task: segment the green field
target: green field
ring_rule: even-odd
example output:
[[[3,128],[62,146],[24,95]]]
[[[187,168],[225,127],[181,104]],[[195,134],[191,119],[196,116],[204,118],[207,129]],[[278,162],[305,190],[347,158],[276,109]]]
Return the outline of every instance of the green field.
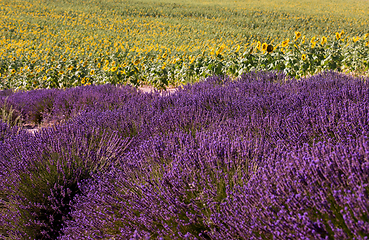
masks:
[[[1,33],[0,46],[0,89],[64,88],[88,84],[102,84],[106,83],[139,85],[146,84],[164,88],[169,85],[176,85],[198,80],[204,77],[216,74],[225,74],[236,76],[246,72],[260,69],[285,71],[289,76],[300,77],[324,70],[350,71],[364,73],[368,70],[369,1],[326,1],[289,1],[285,0],[261,1],[213,1],[167,0],[155,1],[151,0],[133,1],[104,0],[34,1],[21,0],[9,1],[0,0]],[[273,46],[273,52],[265,51],[268,45]],[[288,44],[282,49],[282,42],[289,38]],[[301,36],[294,42],[296,32],[300,32]],[[335,34],[345,32],[337,39]],[[321,44],[324,36],[328,40]]]

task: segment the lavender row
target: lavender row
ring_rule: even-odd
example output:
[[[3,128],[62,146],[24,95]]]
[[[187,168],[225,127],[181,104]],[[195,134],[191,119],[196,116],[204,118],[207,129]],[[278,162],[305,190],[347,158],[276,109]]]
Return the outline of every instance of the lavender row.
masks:
[[[346,144],[317,143],[312,146],[306,145],[290,149],[282,144],[272,147],[270,143],[254,139],[242,140],[238,137],[231,139],[220,132],[211,134],[198,134],[194,137],[187,134],[172,134],[148,140],[137,150],[120,159],[120,165],[108,173],[97,175],[82,188],[82,193],[77,198],[71,213],[72,219],[66,222],[61,239],[250,239],[364,239],[369,233],[368,206],[369,174],[369,140],[364,137]]]
[[[79,187],[80,182],[91,177],[93,173],[102,172],[115,164],[118,156],[122,155],[129,144],[130,139],[124,139],[113,133],[108,133],[98,129],[83,131],[77,126],[70,125],[68,126],[58,126],[53,129],[45,129],[33,135],[24,131],[6,139],[0,144],[0,191],[0,204],[1,208],[0,215],[0,236],[12,239],[38,239],[42,238],[55,239],[59,234],[63,222],[68,219],[71,201],[76,194],[80,192]]]
[[[38,124],[49,125],[50,122],[53,123],[68,119],[77,115],[82,111],[91,109],[96,110],[116,109],[131,98],[138,94],[137,90],[132,87],[124,86],[120,87],[116,87],[112,85],[103,85],[99,86],[90,86],[80,87],[62,90],[63,89],[51,89],[35,90],[24,92],[13,92],[9,90],[3,91],[0,94],[0,109],[6,114],[12,114],[13,119],[19,116],[23,124]]]
[[[21,93],[7,93],[7,102],[25,116],[33,116],[30,112],[58,113],[56,118],[70,118],[62,124],[41,130],[34,135],[15,127],[2,123],[0,130],[0,236],[4,238],[88,239],[105,238],[127,239],[131,238],[212,239],[328,238],[350,238],[363,239],[368,233],[368,175],[369,87],[365,80],[329,72],[298,81],[277,73],[261,72],[244,75],[235,82],[226,77],[212,77],[201,83],[187,86],[173,94],[144,94],[127,87],[114,89],[113,85],[62,90],[44,90]],[[48,110],[39,111],[32,107],[50,103]]]

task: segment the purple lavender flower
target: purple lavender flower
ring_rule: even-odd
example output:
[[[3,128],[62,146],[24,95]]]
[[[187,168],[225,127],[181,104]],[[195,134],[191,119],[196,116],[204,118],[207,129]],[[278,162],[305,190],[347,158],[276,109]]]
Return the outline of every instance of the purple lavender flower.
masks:
[[[368,182],[369,90],[367,81],[332,72],[328,72],[297,81],[275,72],[251,72],[235,80],[222,76],[211,77],[198,84],[189,85],[173,93],[160,96],[159,93],[143,94],[132,88],[117,89],[110,85],[79,88],[54,93],[50,113],[68,120],[57,127],[43,130],[33,136],[24,132],[10,133],[7,127],[0,148],[1,203],[3,207],[0,234],[15,238],[34,238],[89,239],[106,238],[129,239],[364,239],[368,234]]]

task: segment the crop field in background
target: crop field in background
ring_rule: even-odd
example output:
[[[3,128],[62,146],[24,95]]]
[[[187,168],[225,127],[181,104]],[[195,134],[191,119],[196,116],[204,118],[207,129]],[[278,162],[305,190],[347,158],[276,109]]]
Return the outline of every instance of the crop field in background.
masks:
[[[195,82],[207,76],[225,74],[235,77],[254,70],[278,70],[297,78],[327,70],[333,70],[366,74],[369,66],[369,40],[368,36],[369,8],[368,1],[339,0],[335,1],[289,1],[285,0],[261,1],[246,0],[232,1],[202,1],[180,0],[162,1],[144,0],[140,1],[124,0],[78,0],[60,1],[0,0],[0,89],[17,89],[62,88],[93,84],[110,83],[114,84],[151,85],[161,88]]]

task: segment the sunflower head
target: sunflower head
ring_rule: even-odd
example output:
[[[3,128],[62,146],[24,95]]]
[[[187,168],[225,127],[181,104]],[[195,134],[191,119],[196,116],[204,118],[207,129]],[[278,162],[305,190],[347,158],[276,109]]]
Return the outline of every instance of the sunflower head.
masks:
[[[303,54],[301,58],[304,62],[306,59],[306,54]]]
[[[295,36],[296,40],[300,38],[301,36],[301,32],[296,31],[295,34]]]
[[[267,43],[263,43],[262,46],[262,50],[265,51],[267,50],[268,44]]]
[[[360,40],[360,37],[356,36],[358,37],[354,37],[352,38],[353,42],[358,42],[356,41]]]
[[[240,45],[237,45],[237,48],[235,52],[236,54],[240,49]]]
[[[222,53],[225,48],[226,47],[224,43],[218,48],[217,52],[216,50],[216,55],[218,55]]]
[[[286,39],[286,40],[282,42],[282,47],[287,47],[289,43],[289,39]]]
[[[336,32],[335,36],[336,34],[336,38],[338,41],[341,37],[340,33]]]
[[[261,44],[261,42],[259,40],[257,43],[257,49],[260,50]]]
[[[323,36],[321,41],[321,45],[323,45],[327,42],[327,38],[324,36]]]
[[[269,53],[272,53],[274,49],[273,45],[269,44],[267,47],[266,51]]]

